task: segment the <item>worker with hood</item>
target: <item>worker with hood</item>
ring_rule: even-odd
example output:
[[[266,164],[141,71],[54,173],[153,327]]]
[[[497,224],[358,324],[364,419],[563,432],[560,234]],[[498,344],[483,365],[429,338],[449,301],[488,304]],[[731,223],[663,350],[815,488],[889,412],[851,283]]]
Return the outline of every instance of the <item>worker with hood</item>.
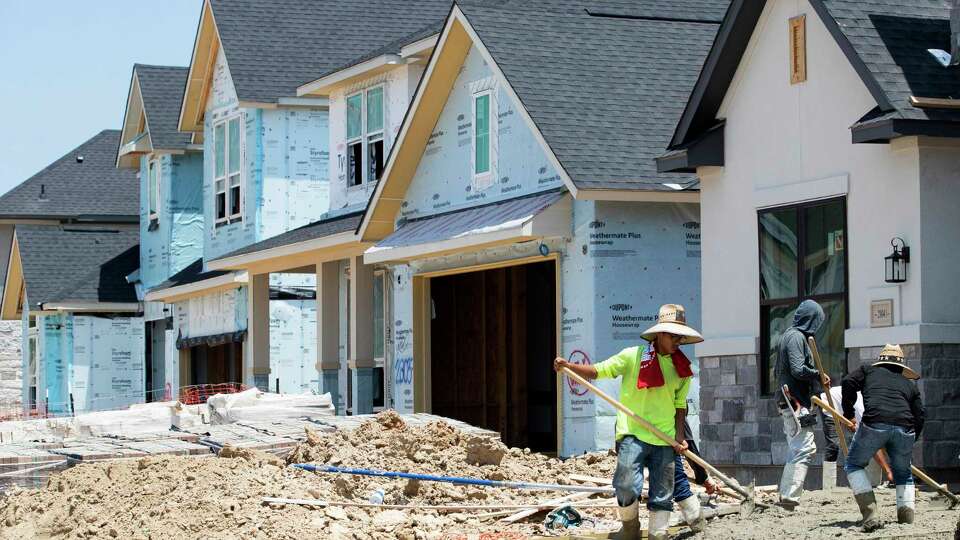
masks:
[[[794,510],[799,502],[808,468],[816,452],[814,429],[816,417],[811,411],[811,395],[819,392],[814,388],[821,377],[813,359],[807,338],[814,335],[824,322],[826,316],[821,306],[813,300],[805,300],[797,307],[792,326],[782,333],[777,350],[775,373],[778,386],[776,393],[778,406],[784,423],[784,430],[788,444],[788,454],[779,485],[779,505],[788,510]],[[824,375],[823,384],[829,388],[829,377]]]
[[[649,496],[647,500],[649,515],[649,539],[666,540],[669,536],[668,530],[673,503],[675,472],[675,457],[688,449],[684,429],[688,392],[693,375],[691,363],[678,346],[704,341],[702,336],[687,324],[684,307],[677,304],[666,304],[660,307],[656,324],[641,334],[646,343],[628,348],[596,365],[577,365],[558,357],[553,364],[557,372],[566,367],[585,379],[600,379],[621,378],[619,402],[674,440],[667,444],[623,412],[618,412],[616,426],[617,467],[613,479],[622,527],[612,538],[619,540],[639,540],[641,536],[638,507],[644,480],[644,467],[649,471]],[[679,503],[685,521],[695,530],[703,530],[705,524],[697,497],[689,497]]]
[[[863,532],[869,532],[882,527],[875,495],[865,469],[870,458],[882,447],[889,456],[895,484],[898,524],[912,524],[914,520],[915,502],[914,482],[911,468],[914,443],[919,439],[925,420],[925,412],[919,391],[913,381],[919,378],[919,374],[907,365],[901,346],[888,344],[882,349],[876,362],[862,366],[845,377],[842,382],[842,406],[844,418],[855,419],[855,404],[858,391],[863,395],[864,411],[849,449],[844,468],[851,488],[863,516]]]

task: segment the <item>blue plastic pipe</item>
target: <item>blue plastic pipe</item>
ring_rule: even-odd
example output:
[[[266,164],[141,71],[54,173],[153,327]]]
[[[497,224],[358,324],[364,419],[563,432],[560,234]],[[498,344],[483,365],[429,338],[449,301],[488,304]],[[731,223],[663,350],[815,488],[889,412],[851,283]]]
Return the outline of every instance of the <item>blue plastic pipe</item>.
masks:
[[[463,477],[441,476],[421,474],[363,469],[346,468],[331,466],[320,466],[309,464],[294,464],[290,466],[312,472],[344,474],[383,477],[397,479],[410,479],[424,481],[443,482],[457,484],[527,490],[542,490],[603,493],[614,493],[614,489],[610,487],[598,487],[594,486],[517,482],[500,481]]]

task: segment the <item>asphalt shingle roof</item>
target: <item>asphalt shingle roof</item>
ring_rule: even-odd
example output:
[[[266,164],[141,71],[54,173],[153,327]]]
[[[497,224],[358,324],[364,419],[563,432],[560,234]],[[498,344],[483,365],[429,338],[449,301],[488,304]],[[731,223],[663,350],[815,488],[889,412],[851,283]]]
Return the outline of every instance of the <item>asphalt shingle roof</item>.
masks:
[[[119,169],[114,165],[120,136],[120,130],[104,130],[6,193],[0,197],[0,218],[11,219],[33,218],[88,219],[136,221],[139,215],[139,184],[135,171],[128,169]],[[78,155],[83,157],[82,162],[78,162]]]
[[[686,188],[697,187],[696,176],[658,173],[654,159],[665,151],[719,27],[715,17],[727,6],[727,0],[680,3],[685,5],[712,6],[713,10],[681,10],[671,2],[654,2],[638,6],[623,2],[587,2],[581,5],[610,4],[649,18],[598,17],[581,10],[533,11],[518,2],[496,6],[461,3],[463,11],[574,183],[580,188],[658,190],[672,190],[665,183],[679,184]],[[692,22],[685,17],[692,17],[709,22]],[[683,14],[684,20],[668,20]]]
[[[151,139],[154,149],[184,149],[190,142],[192,135],[178,131],[178,121],[189,69],[185,67],[160,66],[136,64],[134,68],[139,84]]]
[[[925,120],[960,121],[960,111],[917,108],[910,104],[909,97],[960,98],[960,69],[954,67],[944,68],[926,49],[941,49],[950,52],[950,27],[949,22],[950,2],[945,0],[818,0],[834,20],[897,114],[890,114],[873,119],[895,118]]]
[[[78,228],[38,225],[17,225],[15,230],[27,296],[31,309],[41,309],[41,304],[54,301],[137,302],[135,287],[126,281],[126,276],[139,267],[139,230],[135,227],[110,228],[102,227]]]
[[[224,51],[239,99],[262,102],[275,102],[278,97],[295,97],[297,87],[403,37],[423,28],[432,21],[442,21],[451,8],[451,0],[369,0],[362,2],[351,0],[275,0],[269,3],[252,0],[210,0]]]
[[[219,257],[218,260],[261,251],[321,238],[336,234],[356,230],[362,218],[363,210],[358,210],[328,218],[322,219],[267,239],[244,247]]]
[[[198,258],[182,270],[173,275],[167,280],[152,288],[151,290],[160,290],[194,283],[228,274],[229,271],[216,270],[203,272],[203,258]]]

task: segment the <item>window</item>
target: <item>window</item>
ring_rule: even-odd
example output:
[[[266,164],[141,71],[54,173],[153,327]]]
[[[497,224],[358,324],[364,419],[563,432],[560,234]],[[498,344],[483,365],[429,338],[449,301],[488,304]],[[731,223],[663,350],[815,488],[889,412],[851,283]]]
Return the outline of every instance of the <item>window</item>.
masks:
[[[490,121],[490,101],[491,93],[488,91],[474,96],[474,175],[478,176],[490,174],[490,150],[491,144]]]
[[[160,165],[158,160],[150,160],[148,163],[148,183],[147,187],[148,193],[148,216],[151,221],[158,219],[158,211],[160,196],[159,192],[160,188],[159,171]]]
[[[242,194],[241,153],[241,115],[217,123],[214,128],[214,199],[215,223],[219,224],[240,221],[242,217]]]
[[[847,326],[846,249],[845,199],[834,199],[806,204],[765,210],[758,213],[759,233],[761,340],[762,360],[761,384],[763,393],[768,395],[774,392],[776,384],[774,375],[777,347],[781,334],[792,325],[794,311],[802,300],[812,299],[820,303],[826,313],[826,320],[815,337],[826,370],[836,382],[845,374],[846,358],[843,335]]]
[[[347,150],[346,163],[347,183],[350,187],[377,181],[382,177],[384,162],[384,86],[376,86],[347,97],[346,102],[347,127],[346,140]]]

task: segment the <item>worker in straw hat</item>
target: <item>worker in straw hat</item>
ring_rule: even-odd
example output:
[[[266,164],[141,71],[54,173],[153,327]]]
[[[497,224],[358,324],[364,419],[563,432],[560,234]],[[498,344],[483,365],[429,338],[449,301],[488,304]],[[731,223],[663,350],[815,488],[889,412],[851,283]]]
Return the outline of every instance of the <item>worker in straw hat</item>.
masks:
[[[857,426],[844,467],[850,485],[863,517],[863,530],[867,532],[882,528],[875,496],[865,468],[870,458],[882,447],[889,457],[896,489],[897,513],[898,523],[913,523],[914,517],[915,496],[911,466],[913,445],[919,437],[923,427],[925,414],[918,389],[912,381],[920,376],[906,364],[903,352],[899,345],[888,345],[882,349],[876,362],[868,366],[862,366],[845,377],[842,382],[842,407],[844,416],[852,421],[855,417],[854,406],[858,392],[862,393],[864,404],[862,420]]]
[[[617,415],[616,432],[618,463],[613,479],[622,527],[613,537],[619,540],[639,539],[638,503],[643,485],[643,469],[649,469],[649,539],[667,539],[674,487],[675,456],[688,448],[683,427],[686,415],[686,400],[693,374],[690,362],[678,347],[703,341],[702,336],[687,324],[683,305],[667,304],[660,307],[656,324],[641,335],[647,343],[626,349],[606,360],[595,365],[572,364],[561,358],[555,359],[554,366],[557,371],[565,367],[587,379],[605,379],[621,377],[619,400],[636,414],[676,440],[671,444],[666,443],[621,412]],[[704,523],[697,497],[691,497],[681,502],[681,511],[689,524],[702,530]]]

